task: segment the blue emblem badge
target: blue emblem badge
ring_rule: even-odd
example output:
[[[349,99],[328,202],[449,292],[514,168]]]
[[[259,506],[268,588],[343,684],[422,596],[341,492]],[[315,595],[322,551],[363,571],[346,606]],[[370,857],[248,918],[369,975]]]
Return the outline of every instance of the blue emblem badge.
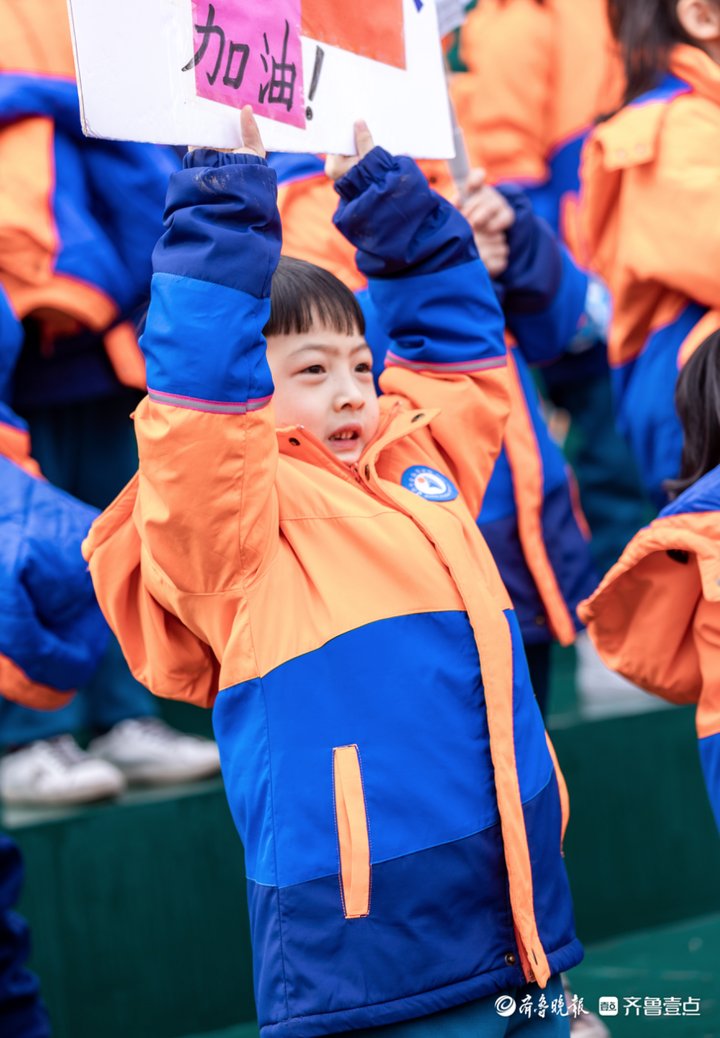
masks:
[[[401,478],[401,483],[405,488],[429,501],[444,502],[453,500],[458,497],[458,490],[448,477],[434,469],[424,466],[412,466],[405,471]]]

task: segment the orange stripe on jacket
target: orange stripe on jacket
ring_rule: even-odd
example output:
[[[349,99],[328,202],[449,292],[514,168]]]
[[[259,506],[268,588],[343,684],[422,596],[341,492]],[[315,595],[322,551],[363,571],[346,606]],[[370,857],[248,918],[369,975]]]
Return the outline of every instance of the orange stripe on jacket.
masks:
[[[33,476],[41,477],[40,468],[30,454],[30,436],[25,430],[0,422],[0,455],[5,457]]]
[[[576,635],[574,622],[561,591],[546,549],[542,523],[542,510],[544,498],[542,462],[524,392],[513,356],[513,349],[508,350],[508,360],[511,407],[504,438],[504,445],[511,471],[517,512],[519,536],[526,562],[536,585],[555,637],[563,645],[573,644]]]
[[[74,692],[60,692],[48,686],[32,681],[22,669],[6,656],[0,654],[0,696],[27,708],[48,711],[56,710],[66,705],[74,697]]]
[[[369,915],[371,872],[369,834],[358,746],[337,747],[333,750],[334,796],[341,870],[341,883],[344,914],[346,918],[361,918]]]

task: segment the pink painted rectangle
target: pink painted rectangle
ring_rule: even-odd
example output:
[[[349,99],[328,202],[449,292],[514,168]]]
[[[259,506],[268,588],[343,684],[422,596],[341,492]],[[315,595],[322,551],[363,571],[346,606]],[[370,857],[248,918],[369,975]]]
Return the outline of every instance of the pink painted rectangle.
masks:
[[[283,123],[304,128],[306,123],[300,32],[301,16],[301,0],[274,0],[261,4],[254,0],[192,0],[194,53],[182,71],[194,70],[197,95],[238,109],[249,103],[256,113]]]

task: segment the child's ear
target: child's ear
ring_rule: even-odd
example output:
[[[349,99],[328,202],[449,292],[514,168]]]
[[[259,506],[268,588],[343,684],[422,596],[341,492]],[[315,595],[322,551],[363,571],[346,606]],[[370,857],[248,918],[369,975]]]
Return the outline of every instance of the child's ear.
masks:
[[[720,42],[720,4],[715,0],[678,0],[677,7],[677,17],[683,29],[691,39],[697,41],[700,45]]]

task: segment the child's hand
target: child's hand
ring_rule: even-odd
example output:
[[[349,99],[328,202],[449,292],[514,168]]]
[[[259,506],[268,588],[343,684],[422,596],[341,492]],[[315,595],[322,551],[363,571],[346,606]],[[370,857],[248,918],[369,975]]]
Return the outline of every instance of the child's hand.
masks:
[[[509,259],[509,249],[505,234],[492,235],[476,234],[475,239],[479,254],[491,278],[495,279],[502,275],[507,267]]]
[[[481,257],[491,277],[498,277],[504,272],[507,266],[509,255],[506,232],[516,219],[514,210],[500,193],[485,183],[485,174],[483,170],[473,170],[468,181],[468,195],[461,210],[473,229],[476,244]]]
[[[228,153],[245,154],[253,154],[264,159],[266,153],[258,127],[251,106],[246,104],[241,110],[240,118],[243,146],[237,148],[227,149],[216,148],[212,150]],[[199,146],[189,146],[188,151],[196,151]]]
[[[467,196],[461,210],[475,233],[494,234],[506,231],[514,223],[515,215],[513,208],[500,193],[485,182],[485,174],[483,170],[473,170],[468,180]]]
[[[336,181],[346,174],[358,161],[371,151],[374,146],[374,141],[367,125],[364,121],[360,120],[354,123],[354,134],[356,150],[356,155],[352,156],[328,155],[325,164],[325,173],[330,180]]]

